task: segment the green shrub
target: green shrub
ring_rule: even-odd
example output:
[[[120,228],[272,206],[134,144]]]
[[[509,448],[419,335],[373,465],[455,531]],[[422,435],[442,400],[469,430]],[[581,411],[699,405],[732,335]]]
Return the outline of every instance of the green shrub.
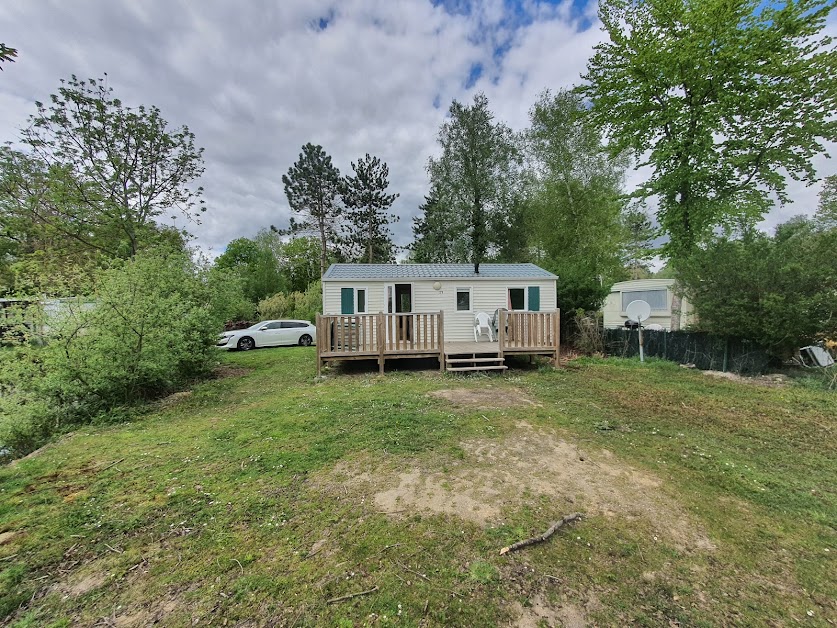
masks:
[[[232,289],[218,289],[217,284],[183,252],[164,249],[140,253],[130,260],[120,261],[97,276],[95,292],[85,306],[69,306],[50,320],[45,346],[22,345],[3,353],[0,363],[0,413],[0,446],[7,450],[6,455],[23,455],[43,442],[52,434],[109,412],[166,394],[209,372],[215,356],[214,342],[231,305],[237,301]]]
[[[320,280],[310,284],[305,292],[279,293],[260,302],[258,306],[259,316],[263,319],[289,318],[314,321],[317,313],[322,311],[322,289]]]

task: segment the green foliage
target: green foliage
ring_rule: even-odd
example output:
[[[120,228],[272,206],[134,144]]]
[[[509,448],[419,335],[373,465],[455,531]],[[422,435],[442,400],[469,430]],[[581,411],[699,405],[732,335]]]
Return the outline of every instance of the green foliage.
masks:
[[[321,247],[317,238],[309,237],[298,237],[280,245],[278,251],[281,267],[281,273],[288,290],[292,292],[305,292],[314,283],[319,281],[320,274]],[[330,257],[327,262],[331,261]]]
[[[256,305],[246,294],[247,287],[245,281],[238,272],[212,267],[205,273],[207,285],[212,301],[212,307],[217,319],[223,322],[232,321],[245,321],[252,320],[256,313]]]
[[[390,263],[395,261],[395,249],[389,225],[399,219],[395,215],[387,213],[399,194],[387,194],[389,170],[387,164],[367,153],[365,157],[351,164],[355,174],[351,177],[343,177],[341,185],[341,196],[346,208],[347,234],[344,240],[346,261],[372,263]]]
[[[773,4],[752,0],[606,0],[599,5],[599,16],[610,40],[596,46],[581,92],[591,101],[593,118],[609,132],[609,146],[615,155],[630,149],[651,168],[651,176],[640,188],[639,195],[659,197],[658,217],[662,230],[670,236],[666,253],[676,258],[689,256],[701,242],[711,237],[715,227],[737,221],[754,222],[771,206],[771,193],[786,201],[785,173],[796,179],[814,180],[812,157],[825,151],[823,141],[837,139],[837,121],[831,113],[837,108],[837,52],[822,31],[834,3],[829,0],[803,0]]]
[[[339,202],[341,180],[339,171],[321,146],[308,143],[303,146],[298,159],[282,177],[284,188],[291,210],[297,214],[299,220],[291,219],[290,231],[291,235],[302,233],[316,234],[320,242],[320,277],[326,271],[329,254],[338,250],[339,245],[342,215],[342,208]]]
[[[623,263],[631,279],[649,278],[651,274],[649,266],[649,262],[656,252],[652,242],[657,234],[657,230],[653,228],[651,221],[644,207],[635,205],[624,210],[621,217],[625,240],[623,245],[622,256]]]
[[[50,327],[43,347],[23,345],[1,355],[0,382],[4,391],[0,421],[0,441],[16,455],[25,454],[49,434],[108,412],[171,392],[191,379],[205,375],[213,362],[217,334],[228,313],[229,293],[218,289],[183,251],[163,248],[139,253],[130,260],[117,262],[98,276],[91,302],[70,303],[57,315],[48,321]]]
[[[320,281],[316,281],[308,286],[304,292],[279,293],[260,302],[258,306],[259,315],[261,319],[268,319],[287,318],[314,321],[317,313],[322,312],[322,287]]]
[[[418,224],[421,234],[437,242],[456,236],[448,245],[455,251],[462,252],[466,257],[457,261],[474,263],[476,273],[481,262],[496,256],[499,250],[511,248],[507,245],[510,236],[520,232],[511,228],[520,225],[515,219],[514,211],[518,206],[521,157],[515,134],[504,124],[495,122],[485,95],[481,93],[475,95],[473,105],[464,105],[454,100],[449,110],[449,119],[443,123],[437,139],[443,153],[437,158],[430,158],[427,167],[435,197],[442,207],[431,207],[450,214],[449,221],[425,220]],[[433,234],[431,230],[438,226],[445,228],[443,234]],[[431,247],[418,244],[422,257]]]
[[[0,146],[0,290],[53,295],[82,294],[91,289],[90,276],[114,258],[126,258],[147,247],[164,245],[185,248],[186,232],[159,225],[159,219],[169,210],[193,220],[203,210],[200,187],[192,191],[188,185],[202,174],[202,150],[194,147],[194,137],[186,127],[170,131],[157,108],[130,108],[114,97],[104,80],[83,81],[72,76],[52,97],[49,107],[37,102],[37,114],[30,117],[30,125],[21,133],[26,152]]]
[[[822,229],[814,221],[800,217],[779,226],[773,238],[752,229],[739,240],[719,237],[683,263],[677,274],[686,296],[697,311],[699,329],[721,335],[736,336],[755,341],[781,357],[786,357],[799,347],[824,338],[837,336],[837,258],[834,253],[837,242],[837,229]]]
[[[468,260],[468,248],[467,239],[462,235],[466,233],[466,228],[461,221],[461,216],[454,212],[450,211],[437,188],[433,188],[419,209],[419,215],[415,217],[412,228],[414,240],[410,247],[410,260],[416,263],[449,263],[464,262]]]
[[[260,242],[244,238],[239,238],[230,242],[223,253],[217,259],[215,264],[219,269],[228,270],[240,277],[242,281],[244,294],[248,300],[255,304],[262,299],[281,290],[284,284],[274,252],[264,241]]]
[[[824,179],[822,188],[819,199],[819,204],[814,218],[825,228],[837,228],[837,175],[832,175]]]
[[[531,126],[526,135],[528,151],[533,170],[530,178],[527,211],[529,245],[535,252],[536,261],[558,275],[558,304],[564,312],[598,309],[624,266],[620,254],[625,241],[622,219],[623,202],[620,190],[626,164],[624,157],[612,158],[607,154],[599,132],[590,122],[581,98],[571,92],[561,91],[554,93],[543,92],[530,112]]]
[[[51,105],[36,103],[37,113],[30,117],[30,125],[22,131],[22,141],[31,152],[32,158],[40,162],[57,188],[39,218],[70,237],[86,240],[87,245],[114,257],[130,256],[149,244],[148,237],[156,233],[155,220],[170,211],[192,220],[203,210],[202,188],[191,189],[189,185],[203,173],[202,149],[194,147],[194,136],[186,126],[171,131],[157,107],[128,107],[113,95],[106,79],[81,80],[72,75],[50,98]],[[92,229],[96,238],[86,237]]]
[[[0,43],[0,63],[5,62],[14,62],[17,55],[17,50],[8,46],[4,43]],[[2,70],[2,66],[0,64],[0,70]]]

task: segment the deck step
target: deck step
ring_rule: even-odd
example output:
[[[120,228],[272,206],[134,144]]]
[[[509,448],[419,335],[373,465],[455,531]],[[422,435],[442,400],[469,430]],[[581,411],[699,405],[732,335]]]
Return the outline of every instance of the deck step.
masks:
[[[447,367],[447,370],[452,372],[465,371],[473,371],[496,370],[506,370],[509,368],[504,365],[483,365],[485,366],[463,367]]]
[[[479,358],[474,357],[470,358],[446,358],[447,363],[451,364],[454,363],[471,363],[494,362],[503,362],[505,358],[501,357],[483,357]]]

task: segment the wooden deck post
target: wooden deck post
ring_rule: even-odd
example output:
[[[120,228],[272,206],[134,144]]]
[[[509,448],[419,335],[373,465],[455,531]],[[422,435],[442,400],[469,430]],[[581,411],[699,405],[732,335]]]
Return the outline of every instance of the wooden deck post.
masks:
[[[385,355],[386,339],[384,336],[384,316],[383,312],[379,312],[376,317],[376,324],[377,328],[376,337],[376,341],[378,345],[378,352],[379,374],[383,375],[385,371]]]
[[[443,310],[439,312],[438,327],[439,354],[440,372],[444,373],[446,369],[445,353],[444,330],[444,312]]]
[[[316,348],[317,358],[317,377],[319,378],[321,375],[321,368],[322,364],[321,355],[321,344],[323,340],[323,336],[321,326],[321,317],[318,312],[316,315],[315,325],[317,338]]]
[[[498,343],[498,356],[501,361],[504,357],[504,348],[506,336],[506,321],[507,313],[502,307],[499,311],[499,316],[497,337]]]
[[[554,362],[555,367],[560,367],[560,310],[559,308],[554,316],[555,351]]]

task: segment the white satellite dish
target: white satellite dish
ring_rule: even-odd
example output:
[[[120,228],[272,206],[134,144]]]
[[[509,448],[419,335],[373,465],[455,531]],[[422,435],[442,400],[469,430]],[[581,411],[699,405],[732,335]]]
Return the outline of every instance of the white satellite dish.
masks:
[[[628,304],[625,311],[629,319],[640,324],[651,316],[651,307],[646,301],[640,300],[634,300]]]
[[[642,329],[642,322],[648,319],[651,314],[651,307],[645,300],[634,300],[628,304],[625,310],[629,319],[638,323],[639,346],[639,350],[641,362],[644,362],[644,347]]]

